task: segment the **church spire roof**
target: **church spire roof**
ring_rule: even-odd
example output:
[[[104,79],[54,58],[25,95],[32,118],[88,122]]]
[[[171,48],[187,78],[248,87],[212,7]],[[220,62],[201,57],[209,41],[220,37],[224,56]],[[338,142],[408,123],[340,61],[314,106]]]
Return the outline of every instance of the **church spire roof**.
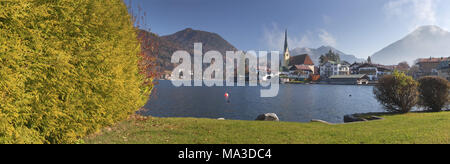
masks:
[[[285,39],[284,48],[284,52],[285,52],[289,51],[288,46],[287,32],[287,30],[286,28],[285,35]]]

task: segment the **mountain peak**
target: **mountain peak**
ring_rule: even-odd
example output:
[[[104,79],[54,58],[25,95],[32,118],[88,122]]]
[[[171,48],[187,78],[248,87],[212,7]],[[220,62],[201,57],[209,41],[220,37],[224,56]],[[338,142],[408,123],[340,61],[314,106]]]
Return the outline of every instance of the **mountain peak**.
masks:
[[[442,35],[448,34],[449,32],[445,30],[438,26],[434,25],[426,25],[428,26],[423,26],[419,27],[413,32],[410,35]]]
[[[439,30],[443,31],[444,30],[440,27],[436,25],[423,25],[425,26],[421,26],[416,29],[419,30]]]
[[[191,28],[187,28],[181,31],[187,32],[190,32],[194,30]]]

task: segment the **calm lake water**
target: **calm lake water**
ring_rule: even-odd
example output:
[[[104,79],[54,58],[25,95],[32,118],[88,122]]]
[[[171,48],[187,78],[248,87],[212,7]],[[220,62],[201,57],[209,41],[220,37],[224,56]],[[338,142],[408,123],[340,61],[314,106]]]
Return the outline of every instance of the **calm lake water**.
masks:
[[[270,113],[276,113],[281,121],[302,122],[308,122],[312,119],[319,119],[334,123],[342,123],[344,115],[348,114],[374,112],[382,112],[382,107],[376,100],[372,92],[373,86],[319,85],[306,85],[280,84],[280,88],[278,96],[273,98],[260,98],[260,87],[174,87],[170,81],[159,81],[155,91],[153,92],[149,101],[145,106],[146,110],[140,114],[161,117],[185,117],[208,118],[222,118],[234,120],[254,120],[259,114]],[[230,103],[226,102],[224,95],[227,91],[230,95]]]

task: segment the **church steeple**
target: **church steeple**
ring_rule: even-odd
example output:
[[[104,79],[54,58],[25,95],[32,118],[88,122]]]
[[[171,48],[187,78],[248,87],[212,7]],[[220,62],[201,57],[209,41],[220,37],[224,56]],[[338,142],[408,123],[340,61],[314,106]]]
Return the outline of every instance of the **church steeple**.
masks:
[[[288,42],[287,34],[287,30],[286,28],[285,35],[284,51],[284,56],[283,60],[284,58],[283,64],[282,66],[286,68],[289,66],[290,55],[289,51]]]
[[[285,52],[289,51],[287,37],[287,30],[286,28],[285,35],[285,39],[284,48],[284,52]]]

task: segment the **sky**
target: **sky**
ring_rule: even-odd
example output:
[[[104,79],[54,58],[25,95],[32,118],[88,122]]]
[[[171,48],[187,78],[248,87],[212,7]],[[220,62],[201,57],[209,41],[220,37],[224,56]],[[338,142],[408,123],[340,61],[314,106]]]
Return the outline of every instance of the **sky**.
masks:
[[[187,28],[217,33],[237,48],[246,51],[251,50],[262,51],[283,50],[284,30],[288,29],[288,40],[290,49],[301,47],[316,48],[322,46],[332,46],[348,54],[352,54],[361,58],[366,58],[392,43],[401,39],[418,27],[425,25],[436,25],[446,30],[450,29],[450,0],[130,0],[125,0],[133,13],[141,16],[141,28],[147,29],[161,36],[168,35]]]

